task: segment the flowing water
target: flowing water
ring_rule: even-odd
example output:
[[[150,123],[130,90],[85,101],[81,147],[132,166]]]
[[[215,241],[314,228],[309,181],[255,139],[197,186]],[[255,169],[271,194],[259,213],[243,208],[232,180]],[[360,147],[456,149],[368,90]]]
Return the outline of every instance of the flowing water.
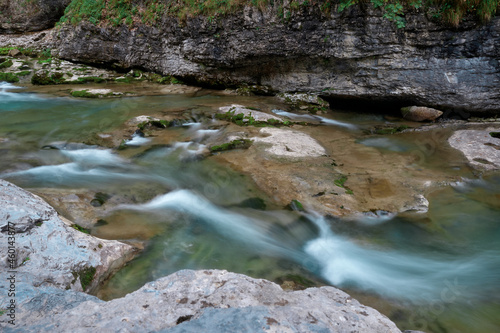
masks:
[[[463,160],[445,159],[441,153],[427,154],[419,168],[438,169],[462,176],[463,180],[436,191],[429,197],[430,207],[424,218],[418,214],[401,216],[381,211],[346,221],[339,219],[326,219],[314,213],[299,213],[278,207],[252,184],[251,179],[211,160],[197,158],[204,147],[201,140],[220,131],[200,116],[216,107],[235,103],[256,106],[263,106],[279,115],[317,121],[332,131],[346,131],[358,137],[357,145],[377,148],[386,154],[407,154],[415,148],[415,137],[410,135],[367,137],[362,135],[362,128],[385,123],[383,116],[336,112],[335,117],[297,116],[282,110],[272,98],[223,96],[206,92],[190,95],[175,95],[104,100],[85,100],[27,93],[9,84],[0,83],[0,177],[28,189],[37,190],[52,189],[103,192],[124,200],[98,216],[107,223],[97,223],[91,231],[94,236],[145,244],[144,251],[111,279],[98,295],[105,299],[119,297],[140,287],[145,283],[181,269],[220,268],[280,282],[298,275],[342,288],[363,302],[390,316],[402,329],[418,329],[430,332],[497,332],[500,328],[500,241],[500,173],[483,178],[476,176],[465,167]],[[136,134],[125,142],[127,149],[117,150],[82,144],[95,134],[115,130],[132,117],[144,114],[166,113],[181,110],[187,111],[193,120],[173,129],[176,139],[164,145],[159,138],[144,138]]]

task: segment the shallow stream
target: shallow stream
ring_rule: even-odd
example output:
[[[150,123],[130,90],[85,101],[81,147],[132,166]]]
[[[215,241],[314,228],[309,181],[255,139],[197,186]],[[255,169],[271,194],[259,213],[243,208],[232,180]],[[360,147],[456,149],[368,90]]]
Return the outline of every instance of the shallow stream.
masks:
[[[105,300],[120,297],[139,288],[145,283],[181,269],[219,268],[277,281],[308,279],[339,287],[390,317],[400,328],[437,332],[499,332],[500,325],[500,172],[483,177],[469,169],[457,153],[443,154],[449,148],[437,147],[417,163],[419,168],[447,173],[461,179],[434,192],[427,198],[430,204],[428,213],[399,215],[376,211],[353,220],[326,219],[313,212],[301,213],[279,207],[253,184],[251,179],[210,158],[200,159],[197,154],[204,147],[197,138],[217,134],[218,130],[206,116],[219,107],[236,103],[271,110],[283,107],[270,97],[223,96],[206,90],[191,94],[108,99],[81,99],[29,93],[6,83],[0,83],[0,177],[27,189],[40,192],[50,188],[67,196],[68,190],[98,192],[117,198],[117,204],[97,217],[104,221],[93,226],[90,233],[98,237],[145,244],[144,251],[110,280],[97,295]],[[135,138],[123,151],[82,144],[97,134],[118,130],[128,119],[145,114],[164,114],[181,111],[190,118],[189,123],[171,129],[174,140],[167,143],[163,137]],[[409,154],[416,146],[415,135],[364,136],[361,129],[388,122],[380,115],[332,112],[322,120],[322,132],[345,131],[356,137],[360,147],[371,147],[387,154]],[[435,132],[425,136],[440,137]]]

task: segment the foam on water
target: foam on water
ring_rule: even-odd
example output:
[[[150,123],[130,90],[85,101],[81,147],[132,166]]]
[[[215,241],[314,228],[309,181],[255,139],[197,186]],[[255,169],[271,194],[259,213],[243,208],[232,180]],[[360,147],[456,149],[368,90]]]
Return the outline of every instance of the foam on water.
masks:
[[[164,213],[170,210],[185,213],[199,218],[208,223],[213,227],[221,234],[229,238],[237,240],[253,248],[257,252],[269,254],[281,255],[294,258],[303,258],[302,253],[282,245],[278,240],[274,238],[267,228],[268,226],[263,222],[241,214],[218,207],[204,198],[189,190],[177,190],[163,195],[159,196],[147,203],[138,205],[123,205],[116,208],[119,209],[126,209],[150,212]]]
[[[125,143],[126,145],[133,146],[139,146],[144,145],[150,142],[151,140],[147,138],[143,137],[136,133],[135,132],[132,136],[132,138]]]
[[[320,274],[326,279],[336,286],[349,286],[376,293],[387,297],[410,300],[416,302],[439,298],[441,293],[447,282],[459,279],[461,284],[468,285],[476,281],[478,273],[485,274],[487,267],[495,262],[491,254],[481,254],[468,258],[455,259],[442,255],[435,258],[421,256],[399,250],[386,250],[359,245],[346,238],[334,234],[324,219],[316,216],[313,220],[321,231],[320,236],[316,239],[309,241],[304,247],[305,252],[317,260]]]
[[[0,104],[6,104],[14,102],[23,102],[25,101],[30,102],[38,100],[43,100],[43,98],[36,94],[26,93],[10,92],[13,90],[23,89],[23,87],[16,86],[12,84],[5,82],[0,82]]]
[[[353,130],[358,129],[358,127],[357,126],[352,124],[339,121],[319,116],[315,116],[323,123],[329,125],[337,126],[342,127]]]

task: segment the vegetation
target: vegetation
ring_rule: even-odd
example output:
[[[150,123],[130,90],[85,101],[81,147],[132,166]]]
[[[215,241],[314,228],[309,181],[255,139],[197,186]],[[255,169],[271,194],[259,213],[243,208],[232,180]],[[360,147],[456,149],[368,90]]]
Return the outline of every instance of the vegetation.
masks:
[[[349,187],[345,186],[345,182],[346,182],[348,178],[344,175],[340,175],[340,177],[333,181],[335,185],[344,189],[346,194],[352,195],[354,194],[352,190]]]
[[[0,69],[11,67],[13,64],[12,60],[8,59],[10,60],[3,61],[5,62],[0,63]]]
[[[25,71],[17,72],[16,75],[19,76],[26,76],[32,73],[30,72],[32,71],[27,70]]]
[[[90,93],[86,90],[81,90],[79,91],[72,91],[71,94],[73,97],[82,98],[98,98],[99,96],[99,95],[91,93]]]
[[[235,149],[246,149],[250,147],[253,142],[252,140],[244,139],[237,139],[239,140],[234,140],[230,142],[219,145],[212,146],[210,149],[211,152],[217,152],[230,150]]]
[[[302,203],[300,201],[293,199],[288,206],[288,208],[294,211],[305,211],[305,210]]]
[[[77,224],[72,224],[71,227],[74,228],[74,229],[87,234],[90,234],[90,229],[85,228]]]
[[[500,132],[490,132],[489,135],[494,138],[499,138],[500,140]]]
[[[57,72],[49,75],[49,73],[47,72],[43,72],[39,73],[36,73],[31,79],[31,83],[35,85],[52,85],[61,84],[65,82],[65,79],[63,78],[64,74],[62,73]]]
[[[17,75],[12,73],[0,73],[0,81],[5,81],[11,83],[19,82],[19,79]]]
[[[80,278],[80,282],[83,290],[84,292],[93,280],[96,272],[96,268],[92,266],[89,267],[85,268],[77,272],[73,272],[73,277],[74,275],[75,279],[78,277]]]
[[[215,118],[219,120],[223,120],[232,122],[239,126],[246,126],[265,127],[269,127],[290,126],[294,124],[290,121],[282,121],[278,119],[271,118],[266,121],[258,121],[253,117],[251,113],[246,116],[242,113],[235,114],[234,108],[232,108],[225,113],[219,113],[215,115]],[[302,123],[300,124],[307,125],[306,123]]]
[[[44,52],[39,52],[33,49],[28,48],[16,47],[0,47],[0,55],[5,56],[3,55],[8,55],[11,50],[15,50],[16,49],[23,55],[31,57],[37,57],[43,53]]]
[[[113,26],[124,24],[130,27],[139,24],[155,25],[160,23],[162,18],[166,16],[177,17],[183,22],[189,17],[204,15],[211,21],[222,15],[226,15],[241,10],[241,7],[247,4],[262,8],[271,4],[278,8],[277,15],[284,20],[290,19],[292,13],[307,7],[316,7],[324,13],[335,11],[342,12],[355,5],[370,3],[376,8],[380,8],[384,13],[385,18],[395,23],[399,29],[405,26],[404,14],[409,11],[416,10],[423,10],[432,17],[442,22],[457,26],[465,15],[471,14],[476,15],[482,23],[490,20],[495,14],[500,4],[500,0],[318,0],[314,1],[306,0],[291,0],[288,7],[283,0],[170,0],[144,0],[140,1],[130,0],[73,0],[66,9],[59,23],[69,23],[75,25],[82,21],[87,21],[95,25],[102,24],[109,24]]]

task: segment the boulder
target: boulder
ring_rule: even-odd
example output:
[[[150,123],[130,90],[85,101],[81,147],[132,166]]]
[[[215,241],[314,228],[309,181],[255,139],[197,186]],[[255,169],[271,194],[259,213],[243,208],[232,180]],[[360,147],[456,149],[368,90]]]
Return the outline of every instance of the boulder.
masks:
[[[74,332],[96,331],[105,332],[206,332],[228,333],[233,332],[391,332],[402,332],[388,318],[371,308],[362,305],[347,294],[333,287],[311,288],[299,291],[285,291],[275,283],[221,270],[183,270],[146,284],[140,289],[124,297],[107,302],[103,302],[96,298],[71,291],[64,292],[50,289],[42,289],[34,301],[20,304],[17,329],[27,331]]]
[[[411,106],[409,107],[405,107],[401,108],[401,112],[404,119],[412,121],[420,122],[425,121],[433,121],[440,117],[444,112],[428,107]]]
[[[61,18],[67,5],[72,1],[70,0],[36,0],[32,1],[20,0],[0,0],[0,33],[17,33],[37,31],[53,27],[57,21]]]
[[[134,250],[132,246],[116,241],[98,239],[73,228],[71,222],[60,217],[56,211],[39,197],[3,180],[0,180],[0,294],[3,300],[7,293],[6,280],[9,271],[15,271],[18,279],[31,286],[50,286],[67,289],[92,292],[101,283],[133,257]],[[26,287],[21,290],[27,293]]]

